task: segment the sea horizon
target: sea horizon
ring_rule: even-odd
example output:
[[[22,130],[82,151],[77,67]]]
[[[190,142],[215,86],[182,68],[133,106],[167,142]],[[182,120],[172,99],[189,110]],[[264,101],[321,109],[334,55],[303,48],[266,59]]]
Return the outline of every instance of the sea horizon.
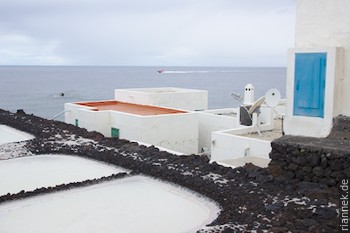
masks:
[[[232,98],[231,93],[243,94],[244,88],[249,82],[255,86],[255,98],[262,96],[271,88],[277,88],[284,98],[285,93],[286,67],[241,67],[191,66],[55,66],[15,65],[13,66],[0,66],[0,108],[11,111],[22,109],[26,112],[46,118],[50,118],[64,110],[64,103],[83,101],[114,99],[114,89],[125,88],[174,87],[207,90],[209,95],[208,104],[210,109],[236,107],[240,104]],[[163,73],[157,71],[163,69],[167,71]],[[57,119],[63,121],[63,116]],[[59,95],[64,92],[64,96]]]

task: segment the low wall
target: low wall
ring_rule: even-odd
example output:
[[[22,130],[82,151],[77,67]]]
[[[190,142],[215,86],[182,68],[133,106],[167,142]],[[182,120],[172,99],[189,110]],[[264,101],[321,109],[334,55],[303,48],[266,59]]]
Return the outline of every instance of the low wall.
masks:
[[[243,126],[235,129],[233,129],[213,132],[212,135],[211,160],[220,162],[221,161],[231,159],[235,159],[246,156],[251,156],[263,158],[267,159],[269,154],[271,150],[270,141],[246,137],[241,135],[250,133],[258,131],[254,126]],[[263,124],[259,126],[261,131],[270,130],[273,128],[273,124]]]
[[[142,142],[187,154],[196,154],[198,151],[198,119],[196,114],[192,113],[173,114],[150,116],[140,116],[119,112],[115,112],[111,111],[111,126],[120,129],[120,138]]]
[[[342,117],[338,117],[335,122],[332,133],[327,138],[323,139],[305,137],[287,136],[282,137],[272,142],[272,150],[270,154],[271,161],[269,165],[269,168],[272,174],[279,179],[293,179],[299,181],[315,182],[328,185],[329,186],[338,186],[342,179],[350,177],[350,133],[345,131],[350,127],[350,118]]]
[[[109,181],[111,180],[124,178],[128,176],[128,174],[124,172],[120,173],[114,174],[106,177],[104,176],[100,178],[90,179],[78,182],[73,182],[65,184],[65,183],[54,186],[53,186],[38,188],[32,191],[25,191],[23,190],[17,193],[12,193],[14,194],[9,193],[5,195],[0,196],[0,204],[7,201],[14,200],[22,199],[39,195],[47,194],[65,190],[68,190],[74,188],[84,187],[104,182],[105,181]]]
[[[199,136],[198,151],[202,153],[202,149],[206,148],[208,152],[211,151],[212,133],[216,131],[226,130],[236,128],[239,124],[239,120],[237,116],[228,116],[223,114],[228,113],[236,113],[237,109],[221,109],[217,111],[210,110],[203,112],[198,112],[199,130]]]
[[[212,137],[213,142],[211,154],[211,160],[220,162],[221,161],[231,159],[235,159],[240,158],[246,156],[253,156],[267,159],[268,155],[271,150],[270,142],[268,141],[258,139],[243,137],[238,135],[232,134],[232,131],[223,131],[219,132],[213,132]]]
[[[109,137],[111,136],[111,132],[110,121],[111,123],[110,115],[110,111],[93,111],[94,108],[85,106],[80,106],[76,104],[70,103],[65,103],[65,123],[72,124],[78,126],[82,128],[85,128],[90,131],[96,131],[102,133],[104,136]]]
[[[190,111],[195,111],[208,109],[208,91],[204,90],[187,89],[170,87],[163,87],[159,88],[145,88],[123,89],[115,89],[115,99],[119,101],[138,104],[148,105],[179,109]]]

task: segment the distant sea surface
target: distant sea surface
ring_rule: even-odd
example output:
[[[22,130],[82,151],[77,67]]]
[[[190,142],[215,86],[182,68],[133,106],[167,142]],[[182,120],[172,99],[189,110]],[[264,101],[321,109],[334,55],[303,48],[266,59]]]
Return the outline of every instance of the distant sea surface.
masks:
[[[0,108],[14,112],[18,109],[22,109],[27,113],[31,113],[46,118],[50,118],[64,110],[64,103],[70,102],[114,99],[114,89],[121,88],[166,87],[190,88],[208,90],[209,96],[209,109],[219,108],[236,107],[240,104],[232,97],[230,93],[239,93],[243,95],[245,85],[251,83],[255,88],[255,98],[262,96],[271,88],[277,88],[281,93],[283,98],[285,97],[286,75],[286,68],[236,67],[124,67],[91,67],[53,66],[0,66]],[[56,119],[63,121],[63,115]],[[156,71],[164,69],[163,74]],[[59,95],[64,92],[64,96]]]

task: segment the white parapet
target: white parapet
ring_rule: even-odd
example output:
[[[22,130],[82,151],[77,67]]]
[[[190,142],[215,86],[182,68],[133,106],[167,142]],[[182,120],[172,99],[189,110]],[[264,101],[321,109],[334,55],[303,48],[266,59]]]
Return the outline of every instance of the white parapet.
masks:
[[[122,138],[134,141],[138,141],[157,146],[187,154],[194,154],[198,152],[198,122],[197,115],[193,113],[170,114],[153,116],[142,116],[120,112],[111,111],[111,127],[120,130],[120,138]]]
[[[214,161],[235,166],[239,166],[247,162],[252,162],[259,166],[266,166],[269,161],[269,154],[271,151],[271,141],[276,138],[281,136],[282,133],[280,128],[280,124],[275,125],[276,122],[273,119],[273,110],[263,104],[260,109],[261,113],[259,115],[253,114],[253,124],[250,126],[239,125],[231,129],[212,132],[211,137],[211,160]],[[281,119],[277,120],[281,122]]]
[[[198,112],[199,128],[199,142],[198,147],[199,145],[198,152],[207,152],[211,150],[211,136],[214,131],[218,131],[231,129],[236,128],[239,124],[239,116],[237,112],[239,110],[236,108],[229,108],[225,109],[210,110]]]
[[[273,129],[273,123],[269,122],[269,123],[260,125],[259,127],[255,126],[243,126],[228,130],[218,131],[212,133],[211,160],[216,161],[222,161],[231,159],[235,159],[248,156],[252,156],[267,159],[269,158],[269,154],[271,150],[271,140],[264,137],[265,131],[269,131]],[[259,130],[263,135],[259,138],[255,138],[243,136],[252,133],[257,134]]]
[[[208,107],[208,92],[204,90],[187,89],[170,87],[163,87],[159,88],[144,88],[122,89],[115,89],[115,99],[119,101],[131,103],[148,105],[179,109],[190,111],[206,110]]]
[[[212,133],[212,141],[211,160],[221,162],[228,160],[242,158],[249,156],[252,156],[265,159],[269,159],[269,154],[271,151],[271,142],[269,141],[254,138],[250,138],[235,134],[238,132],[230,130],[226,131],[220,131]]]
[[[110,111],[96,111],[92,108],[71,103],[66,103],[65,106],[66,113],[65,114],[65,122],[71,124],[84,128],[90,131],[96,131],[101,133],[105,136],[110,137],[111,133],[110,122],[111,122],[110,115]]]

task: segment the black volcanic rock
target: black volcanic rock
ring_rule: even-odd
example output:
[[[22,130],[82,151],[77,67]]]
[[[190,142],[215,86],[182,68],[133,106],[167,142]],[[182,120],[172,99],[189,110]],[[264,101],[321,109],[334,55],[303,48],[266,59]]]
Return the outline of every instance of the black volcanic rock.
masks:
[[[221,211],[217,219],[199,232],[316,232],[338,232],[339,227],[337,215],[339,189],[335,188],[342,176],[348,174],[348,170],[341,170],[348,161],[343,160],[345,153],[333,148],[335,141],[328,144],[326,149],[320,149],[321,143],[314,139],[299,139],[285,137],[272,143],[273,150],[270,155],[272,160],[268,168],[260,168],[251,164],[233,169],[228,167],[224,167],[214,162],[209,164],[209,158],[197,155],[179,156],[160,151],[154,147],[146,147],[124,140],[103,137],[100,133],[88,131],[62,122],[47,120],[20,112],[15,114],[0,109],[0,123],[5,124],[23,131],[33,134],[36,138],[26,143],[26,148],[34,154],[47,154],[54,153],[75,155],[109,163],[131,170],[130,175],[142,174],[185,187],[208,197],[220,205]],[[40,188],[31,192],[21,192],[17,194],[8,194],[0,197],[0,202],[4,202],[27,197],[91,184],[124,176],[118,174],[112,177],[106,177],[101,179],[60,185],[48,188]],[[66,145],[63,141],[72,140],[78,142],[78,138],[91,139],[90,141]],[[330,160],[342,159],[342,166],[335,161]],[[320,157],[311,154],[316,152]]]

